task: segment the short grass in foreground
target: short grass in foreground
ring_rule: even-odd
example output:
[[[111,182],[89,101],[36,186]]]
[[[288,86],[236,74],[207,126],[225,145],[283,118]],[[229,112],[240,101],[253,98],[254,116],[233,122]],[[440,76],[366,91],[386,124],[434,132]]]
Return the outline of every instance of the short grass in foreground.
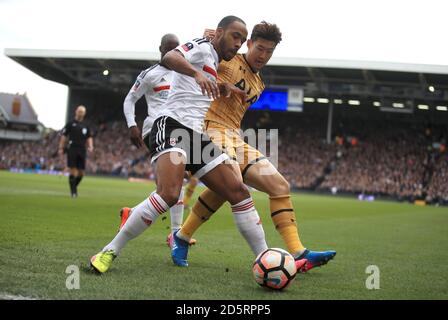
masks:
[[[272,292],[258,286],[252,278],[251,265],[254,258],[247,245],[237,231],[228,204],[220,211],[195,235],[199,243],[189,251],[190,268],[181,268],[173,266],[165,240],[169,227],[169,217],[160,220],[140,237],[130,242],[107,274],[99,276],[89,272],[88,259],[111,240],[117,230],[119,208],[135,205],[151,192],[154,186],[117,179],[86,177],[80,187],[78,199],[70,199],[68,192],[68,185],[65,177],[10,173],[2,171],[0,177],[0,295],[11,294],[46,299],[318,299],[448,299],[448,209],[387,202],[370,203],[335,197],[294,194],[293,201],[298,214],[301,237],[305,245],[314,250],[333,249],[338,251],[336,258],[326,266],[296,277],[295,281],[285,292]],[[264,194],[253,192],[270,247],[285,247],[273,226],[269,214],[269,202]],[[81,272],[79,290],[67,290],[65,269],[70,265],[78,266]],[[380,290],[367,290],[365,284],[368,275],[365,271],[370,264],[380,268]]]

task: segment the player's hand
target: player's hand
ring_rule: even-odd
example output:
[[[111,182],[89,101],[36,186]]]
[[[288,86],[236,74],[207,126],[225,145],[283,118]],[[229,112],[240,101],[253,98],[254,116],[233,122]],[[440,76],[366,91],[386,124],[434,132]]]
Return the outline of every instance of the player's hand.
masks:
[[[213,40],[213,39],[215,36],[216,31],[213,29],[205,29],[203,36],[205,38],[209,41]]]
[[[133,145],[139,148],[143,147],[144,143],[141,136],[141,133],[138,127],[137,126],[133,126],[129,128],[130,132],[130,139]]]
[[[240,98],[243,102],[244,103],[247,99],[247,93],[234,85],[230,83],[219,83],[218,85],[220,92],[224,97],[228,98],[233,94]]]
[[[197,71],[194,77],[197,84],[201,87],[202,93],[204,95],[208,95],[209,98],[217,99],[221,96],[220,95],[217,83],[214,81],[209,80],[201,71]]]

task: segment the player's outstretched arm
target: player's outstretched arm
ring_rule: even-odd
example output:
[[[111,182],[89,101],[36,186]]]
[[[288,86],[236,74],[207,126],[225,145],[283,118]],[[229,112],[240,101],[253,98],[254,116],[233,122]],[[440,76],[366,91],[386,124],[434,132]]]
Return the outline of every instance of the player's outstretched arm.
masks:
[[[217,84],[221,95],[227,98],[228,98],[233,94],[241,98],[242,101],[245,102],[247,98],[247,94],[242,90],[234,85],[234,84],[226,82],[222,82]]]
[[[167,68],[179,73],[195,78],[196,83],[200,86],[203,94],[207,94],[210,98],[217,99],[220,95],[219,90],[217,85],[215,81],[210,80],[200,71],[195,68],[191,63],[186,60],[181,52],[175,49],[167,53],[161,60],[161,64]]]

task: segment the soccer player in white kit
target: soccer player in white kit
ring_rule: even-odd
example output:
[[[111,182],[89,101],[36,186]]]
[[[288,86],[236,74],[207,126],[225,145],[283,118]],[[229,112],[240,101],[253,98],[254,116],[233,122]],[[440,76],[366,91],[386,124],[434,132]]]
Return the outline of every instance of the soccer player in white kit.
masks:
[[[144,70],[140,73],[125,99],[123,105],[123,110],[129,130],[131,142],[138,148],[142,148],[144,144],[143,140],[147,137],[157,116],[167,99],[169,93],[173,71],[166,68],[157,63],[149,68]],[[170,208],[171,228],[171,233],[179,230],[183,221],[183,210],[184,212],[183,197],[184,189],[182,188],[178,203]],[[147,104],[147,116],[144,121],[141,134],[135,119],[135,103],[144,96]],[[179,39],[173,34],[166,34],[162,37],[159,49],[162,58],[168,52],[175,48],[179,45]],[[131,213],[133,208],[125,207],[120,210],[121,223],[119,229],[121,229]],[[190,244],[194,244],[197,240],[191,239]],[[167,240],[168,245],[172,238],[169,236]]]
[[[160,62],[144,70],[140,73],[131,89],[124,100],[123,109],[127,124],[130,131],[130,138],[133,144],[138,148],[143,147],[143,140],[149,133],[158,113],[161,109],[167,98],[169,93],[172,75],[172,71],[160,65]],[[144,121],[141,135],[135,119],[135,104],[144,94],[147,104],[147,116]],[[159,49],[162,58],[168,52],[175,48],[179,45],[179,39],[173,34],[166,34],[162,37]]]
[[[221,93],[227,97],[230,93],[244,96],[244,92],[229,84],[217,84],[217,70],[220,60],[231,60],[246,40],[247,30],[244,21],[234,16],[227,16],[218,23],[215,38],[210,42],[205,39],[196,39],[176,48],[165,55],[160,63],[174,71],[170,92],[167,100],[146,139],[152,158],[156,165],[156,176],[157,190],[135,207],[131,215],[114,239],[97,254],[91,258],[91,266],[98,272],[105,273],[127,242],[139,235],[154,223],[159,216],[177,203],[182,185],[185,169],[196,176],[209,188],[230,202],[235,221],[240,232],[256,255],[267,249],[264,231],[259,216],[249,192],[242,180],[239,167],[231,163],[223,163],[230,158],[202,132],[203,120],[213,98],[218,98]],[[175,232],[172,253],[173,262],[180,266],[188,266],[187,259],[189,239],[181,239]]]

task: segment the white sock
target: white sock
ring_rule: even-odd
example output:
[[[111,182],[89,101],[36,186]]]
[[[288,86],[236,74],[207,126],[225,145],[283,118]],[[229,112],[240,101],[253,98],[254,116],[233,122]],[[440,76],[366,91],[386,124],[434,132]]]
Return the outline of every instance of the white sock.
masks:
[[[123,227],[115,237],[103,250],[103,251],[113,250],[117,256],[123,247],[127,244],[127,242],[133,239],[145,231],[150,225],[154,223],[159,216],[168,210],[168,206],[162,198],[154,191],[149,197],[132,209],[132,213]]]
[[[252,198],[251,197],[239,203],[232,206],[232,211],[234,215],[234,219],[237,226],[240,232],[248,243],[253,252],[257,256],[262,252],[268,248],[266,243],[265,234],[261,222],[260,218],[257,211],[254,206]]]
[[[177,204],[171,207],[170,209],[171,227],[171,231],[174,232],[180,229],[183,222],[183,216],[184,206],[183,202],[184,194],[184,188],[182,188],[181,191]]]

